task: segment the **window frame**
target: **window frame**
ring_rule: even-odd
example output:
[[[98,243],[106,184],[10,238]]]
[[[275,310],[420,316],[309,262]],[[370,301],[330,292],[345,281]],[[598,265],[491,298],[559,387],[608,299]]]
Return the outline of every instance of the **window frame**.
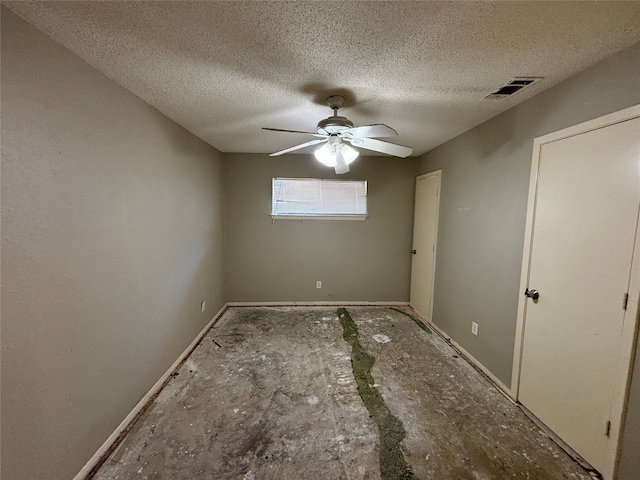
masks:
[[[363,221],[368,217],[368,181],[355,179],[334,179],[291,177],[273,177],[271,184],[271,211],[270,215],[273,220],[279,219],[298,220],[340,220]],[[291,214],[283,213],[276,213],[276,201],[277,201],[275,188],[277,180],[300,181],[315,181],[321,184],[325,182],[328,183],[360,183],[364,185],[365,213],[359,213],[332,214],[312,213],[307,214],[295,213]]]

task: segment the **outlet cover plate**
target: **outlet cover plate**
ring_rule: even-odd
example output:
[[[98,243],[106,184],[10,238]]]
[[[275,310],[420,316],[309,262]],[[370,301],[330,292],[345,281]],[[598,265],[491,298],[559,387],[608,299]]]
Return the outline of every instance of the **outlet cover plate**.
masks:
[[[478,336],[478,327],[479,329],[478,323],[474,322],[472,322],[472,324],[471,331],[473,335]]]

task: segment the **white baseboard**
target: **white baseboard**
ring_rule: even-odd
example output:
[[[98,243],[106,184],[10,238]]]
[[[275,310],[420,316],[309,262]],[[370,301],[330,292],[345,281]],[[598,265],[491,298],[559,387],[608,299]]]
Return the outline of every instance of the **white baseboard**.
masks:
[[[427,325],[431,328],[457,351],[463,359],[465,359],[468,363],[482,374],[488,380],[497,387],[500,392],[504,394],[507,399],[516,405],[517,403],[515,396],[511,389],[508,387],[472,355],[455,341],[445,332],[440,328],[420,314],[419,312],[412,308],[416,315],[423,319]]]
[[[153,401],[173,372],[178,369],[216,322],[228,308],[228,304],[225,304],[213,317],[184,351],[136,405],[111,435],[107,439],[72,480],[84,480],[93,470],[105,460],[105,457],[120,438],[132,427],[135,420],[145,411],[147,406]]]
[[[284,306],[408,306],[409,302],[385,301],[309,301],[287,302],[284,301],[280,302],[228,302],[227,307],[239,307]]]

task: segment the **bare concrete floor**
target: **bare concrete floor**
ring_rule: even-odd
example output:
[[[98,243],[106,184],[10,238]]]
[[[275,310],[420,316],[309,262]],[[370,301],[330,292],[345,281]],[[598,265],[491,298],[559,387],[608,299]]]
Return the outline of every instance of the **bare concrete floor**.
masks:
[[[245,479],[339,479],[352,480],[439,479],[483,480],[494,479],[590,479],[590,475],[564,453],[519,410],[453,351],[442,339],[419,328],[409,316],[386,307],[346,307],[358,330],[357,341],[375,361],[371,370],[374,394],[384,399],[384,409],[368,409],[360,396],[352,368],[352,346],[346,339],[336,307],[312,307],[252,308],[229,308],[94,477],[98,479]],[[388,457],[379,453],[387,448],[388,436],[381,443],[378,425],[389,425],[385,410],[401,421],[405,434],[398,448],[408,468],[401,474],[388,472]]]

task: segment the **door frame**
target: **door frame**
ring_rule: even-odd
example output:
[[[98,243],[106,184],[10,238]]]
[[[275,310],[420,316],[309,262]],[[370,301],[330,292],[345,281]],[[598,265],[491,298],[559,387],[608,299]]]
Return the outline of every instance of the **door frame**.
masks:
[[[522,293],[528,286],[533,236],[535,209],[538,186],[539,165],[542,145],[640,117],[640,104],[542,136],[534,139],[523,254],[517,314],[511,388],[512,396],[518,401],[527,304],[525,297]],[[600,473],[608,480],[614,479],[617,472],[622,426],[627,405],[629,388],[637,336],[640,293],[640,221],[636,229],[636,235],[632,258],[627,307],[624,316],[620,350],[618,357],[612,404],[610,438],[614,440],[610,443],[606,453],[607,461],[607,470]]]
[[[417,197],[417,189],[418,181],[424,179],[431,177],[437,177],[438,181],[435,210],[436,210],[435,221],[434,243],[433,248],[433,260],[431,272],[431,279],[432,289],[428,317],[426,317],[427,312],[420,312],[427,318],[429,322],[433,322],[433,304],[435,289],[435,278],[436,260],[438,237],[438,229],[439,219],[440,201],[442,186],[442,170],[440,169],[417,176],[415,181],[414,204],[414,216],[413,233],[415,233],[415,201]],[[416,246],[413,243],[414,240],[412,236],[412,248]],[[411,286],[410,284],[410,294],[411,292]]]

